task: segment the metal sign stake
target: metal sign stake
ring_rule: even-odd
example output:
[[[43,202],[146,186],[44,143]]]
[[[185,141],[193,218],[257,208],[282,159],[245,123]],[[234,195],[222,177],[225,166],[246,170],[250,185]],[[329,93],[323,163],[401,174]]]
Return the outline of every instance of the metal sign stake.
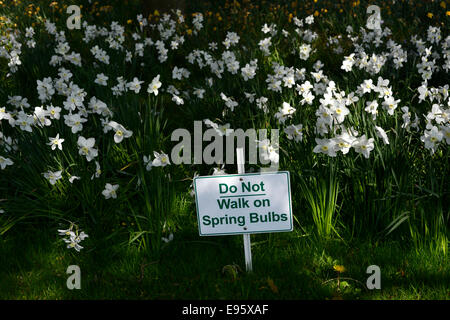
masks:
[[[247,272],[251,272],[252,270],[252,260],[251,245],[250,234],[243,234],[244,251],[245,257],[246,268]],[[237,154],[237,158],[238,174],[242,174],[245,173],[245,161],[243,148],[237,148],[236,150]]]

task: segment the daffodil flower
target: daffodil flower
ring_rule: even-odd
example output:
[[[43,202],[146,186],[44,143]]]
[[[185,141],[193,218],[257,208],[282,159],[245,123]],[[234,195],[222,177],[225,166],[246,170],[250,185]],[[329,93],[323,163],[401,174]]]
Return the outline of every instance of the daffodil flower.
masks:
[[[56,181],[60,180],[62,177],[61,173],[63,172],[61,171],[57,171],[55,172],[49,171],[44,173],[43,172],[43,176],[49,181],[51,185],[55,185],[56,183]]]
[[[152,81],[149,85],[148,89],[147,90],[148,93],[151,94],[153,93],[156,97],[158,94],[158,90],[161,86],[163,84],[159,81],[160,75],[158,74]]]
[[[119,187],[119,185],[118,184],[114,185],[112,185],[108,183],[106,183],[105,188],[102,192],[103,196],[104,194],[105,199],[109,199],[111,198],[116,199],[117,197],[117,190]]]
[[[14,164],[12,160],[8,158],[4,158],[3,156],[0,156],[0,167],[3,171],[6,167],[6,166]]]
[[[119,143],[122,142],[123,138],[128,138],[132,136],[133,132],[125,129],[123,126],[114,121],[110,121],[108,124],[109,126],[113,128],[115,132],[114,139],[115,143]]]
[[[94,148],[93,148],[95,144],[95,138],[89,138],[87,139],[81,136],[78,139],[77,143],[79,147],[79,154],[82,155],[86,156],[86,158],[88,162],[94,159],[98,154],[98,150]]]
[[[163,152],[159,153],[155,151],[154,150],[154,155],[155,159],[152,162],[152,166],[159,167],[157,166],[161,166],[163,167],[169,164],[170,164],[169,156]]]
[[[66,141],[64,139],[59,139],[59,134],[57,134],[57,136],[53,138],[49,138],[50,142],[46,144],[52,147],[50,148],[53,150],[54,150],[58,147],[59,150],[62,150],[62,142]]]

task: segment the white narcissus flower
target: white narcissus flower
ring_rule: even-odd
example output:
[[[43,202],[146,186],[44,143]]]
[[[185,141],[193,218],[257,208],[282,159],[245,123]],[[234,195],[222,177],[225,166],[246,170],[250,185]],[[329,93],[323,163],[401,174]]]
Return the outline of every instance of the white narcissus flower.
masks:
[[[335,147],[337,151],[341,151],[343,154],[347,154],[349,151],[356,138],[348,133],[349,132],[343,132],[342,134],[334,138],[333,139],[335,143]]]
[[[74,235],[76,234],[72,231],[73,227],[73,224],[70,224],[72,225],[68,228],[70,229],[59,229],[57,230],[59,235],[66,236]]]
[[[63,104],[65,109],[69,111],[76,111],[74,110],[78,107],[82,107],[83,105],[83,97],[72,93],[66,100]]]
[[[362,154],[365,158],[369,158],[370,154],[370,153],[374,148],[374,140],[373,138],[367,139],[366,135],[363,135],[354,142],[353,146],[356,152]]]
[[[99,114],[103,114],[107,112],[108,108],[106,104],[102,101],[94,96],[90,99],[88,106],[94,113]]]
[[[263,96],[261,97],[256,99],[255,101],[258,108],[262,110],[266,113],[269,112],[268,107],[268,98]]]
[[[143,156],[143,160],[145,167],[146,165],[146,170],[149,171],[152,169],[152,163],[150,155],[147,157],[148,156]]]
[[[218,124],[215,123],[208,119],[205,119],[204,121],[205,125],[214,129],[218,129],[219,125],[218,127]]]
[[[82,155],[86,156],[87,161],[89,162],[98,156],[98,150],[94,148],[93,148],[95,144],[95,138],[89,138],[87,139],[81,136],[78,139],[77,143],[79,147],[79,154]]]
[[[279,109],[279,110],[275,115],[275,116],[279,121],[279,122],[283,123],[285,122],[287,118],[291,118],[296,110],[295,108],[291,107],[289,103],[283,102],[282,108],[281,106]]]
[[[43,173],[43,176],[49,181],[51,185],[55,185],[57,180],[61,179],[62,177],[61,173],[63,172],[61,171],[57,171],[55,172],[50,171]]]
[[[19,125],[21,130],[29,132],[32,132],[32,128],[30,127],[34,124],[34,120],[32,116],[26,114],[22,111],[20,111],[15,122],[15,123]]]
[[[311,90],[313,87],[309,81],[306,81],[300,85],[297,84],[296,86],[296,90],[300,93],[299,94],[303,95]]]
[[[173,94],[172,97],[172,101],[173,101],[178,105],[182,105],[184,104],[184,100],[182,98],[175,94]]]
[[[64,140],[66,139],[60,139],[59,136],[59,132],[56,137],[52,138],[49,138],[50,142],[46,144],[52,147],[50,148],[53,150],[55,150],[57,146],[59,150],[62,150],[62,142],[66,141]]]
[[[305,18],[305,23],[308,24],[312,24],[314,21],[314,16],[312,15],[309,16]]]
[[[182,80],[182,74],[183,68],[179,68],[176,66],[175,66],[172,72],[172,79],[175,79]]]
[[[242,68],[241,67],[241,72],[242,76],[246,82],[247,81],[250,79],[253,79],[256,74],[256,66],[251,66],[250,64],[246,64],[246,66]]]
[[[71,127],[71,130],[74,134],[82,130],[83,128],[83,123],[88,121],[86,120],[88,119],[83,118],[82,119],[80,114],[70,114],[68,115],[64,115],[65,123],[67,126]]]
[[[376,87],[373,84],[373,80],[371,79],[367,79],[369,80],[364,80],[364,81],[360,86],[360,88],[363,94],[368,93],[369,93]]]
[[[204,97],[205,90],[200,88],[194,88],[193,94],[196,96],[198,97],[196,98],[203,99]]]
[[[268,27],[267,23],[265,23],[261,30],[262,32],[266,34],[270,32],[271,30],[269,26]]]
[[[8,120],[12,119],[11,114],[6,111],[6,107],[0,107],[0,120],[4,119]]]
[[[423,136],[421,136],[421,141],[425,143],[424,144],[425,148],[430,149],[432,154],[437,150],[439,144],[443,138],[444,137],[443,132],[439,131],[439,129],[435,126],[434,126],[429,130],[425,130]]]
[[[440,127],[443,132],[443,136],[445,139],[446,143],[450,145],[450,125],[446,125],[448,126],[440,126]]]
[[[271,162],[275,163],[279,163],[279,155],[278,148],[271,144],[271,146],[270,144],[267,150],[268,152],[268,158]]]
[[[53,119],[59,120],[60,119],[60,115],[61,109],[60,107],[56,107],[52,105],[51,105],[47,107],[47,111],[50,118]]]
[[[167,237],[163,237],[160,239],[166,243],[171,242],[173,239],[174,238],[173,233],[169,233],[171,234],[166,238]]]
[[[302,98],[301,103],[303,106],[306,102],[309,105],[311,105],[315,97],[311,92],[312,91],[309,91],[303,94],[303,100]]]
[[[99,74],[98,73],[94,82],[97,84],[104,86],[107,86],[107,81],[109,78],[102,73]]]
[[[0,156],[0,167],[3,171],[6,167],[6,166],[14,164],[13,163],[13,161],[8,158],[4,158],[3,156]]]
[[[77,235],[75,236],[75,240],[77,241],[81,241],[88,237],[90,237],[83,231],[82,231]]]
[[[141,84],[145,82],[144,81],[140,81],[137,77],[134,77],[133,81],[129,83],[126,85],[128,89],[135,92],[135,93],[139,93],[141,88]]]
[[[345,59],[342,64],[341,69],[346,70],[344,71],[349,72],[351,71],[355,60],[354,59],[355,54],[353,52],[350,56],[346,56],[344,57]]]
[[[383,128],[379,127],[380,126],[375,126],[377,136],[383,140],[384,144],[388,145],[389,144],[389,140],[386,133]]]
[[[261,52],[262,50],[265,56],[269,56],[270,55],[270,51],[269,48],[272,44],[271,43],[271,37],[269,37],[264,39],[260,41],[259,41],[258,45],[259,45]]]
[[[225,169],[224,168],[225,165],[223,163],[221,167],[214,168],[213,175],[225,175],[226,173]]]
[[[76,226],[76,230],[74,232],[73,227],[76,225],[72,222],[69,228],[70,229],[61,229],[57,230],[59,235],[62,236],[69,236],[69,238],[66,238],[62,240],[67,243],[67,248],[73,248],[77,251],[79,252],[79,251],[84,248],[78,244],[89,236],[83,231],[79,232],[78,226]]]
[[[398,104],[400,101],[401,100],[396,100],[391,96],[386,96],[385,95],[384,100],[382,103],[383,107],[388,111],[386,112],[390,115],[393,115],[395,110],[396,109]]]
[[[296,142],[301,141],[302,141],[303,137],[302,129],[303,130],[302,124],[298,124],[300,125],[291,125],[285,128],[284,131],[287,135],[287,138],[291,140],[294,139]]]
[[[215,127],[214,129],[220,137],[221,136],[229,136],[232,132],[233,134],[234,129],[230,129],[230,124],[228,123],[224,125],[218,125],[216,129]]]
[[[113,128],[115,132],[114,139],[115,143],[119,143],[122,142],[123,138],[128,138],[132,136],[133,132],[125,129],[123,126],[114,121],[110,121],[108,124],[109,126]]]
[[[378,105],[378,104],[376,100],[372,101],[370,101],[366,102],[366,106],[365,111],[373,115],[373,118],[376,118],[377,113],[378,115],[378,109],[377,111]]]
[[[250,103],[252,103],[256,100],[255,99],[256,94],[254,93],[252,93],[244,92],[245,97],[247,98]]]
[[[336,142],[332,139],[325,139],[315,138],[315,140],[317,144],[314,148],[313,151],[315,153],[322,153],[327,155],[331,157],[335,157],[336,155]]]
[[[238,106],[238,104],[232,97],[228,97],[223,93],[221,91],[220,95],[223,101],[225,101],[226,106],[233,111],[236,106]]]
[[[258,140],[255,141],[258,142],[258,146],[260,150],[260,154],[261,158],[265,161],[270,161],[274,163],[278,163],[279,161],[279,156],[278,149],[277,147],[272,145],[270,140],[269,139],[265,139],[260,141]]]
[[[71,234],[69,239],[63,239],[68,245],[67,244],[67,248],[73,248],[77,251],[79,252],[83,247],[79,245],[79,243],[81,241],[77,241],[76,238],[75,234]]]
[[[226,48],[227,49],[232,45],[237,44],[239,41],[240,37],[234,32],[228,32],[225,41],[222,42]]]
[[[208,119],[205,119],[204,121],[205,125],[206,125],[214,130],[220,136],[228,136],[235,131],[233,130],[235,129],[230,129],[230,124],[228,123],[224,125],[219,125],[215,123]]]
[[[76,180],[80,180],[81,178],[78,176],[72,176],[69,178],[69,182],[72,183]]]
[[[36,107],[34,111],[33,118],[35,124],[41,127],[45,126],[49,126],[51,125],[51,121],[48,119],[47,118],[49,115],[47,110],[46,110],[42,107]]]
[[[299,51],[300,59],[305,60],[307,60],[309,57],[312,50],[311,45],[307,44],[302,44],[299,49]]]
[[[93,177],[98,178],[99,178],[102,172],[101,169],[100,165],[98,161],[95,161],[96,167],[96,169],[94,173],[91,177],[91,181],[92,180],[95,178]]]
[[[163,84],[159,81],[160,75],[158,74],[152,81],[149,85],[148,89],[147,90],[148,93],[150,94],[154,93],[156,97],[158,94],[158,90],[161,86]]]
[[[218,47],[216,42],[210,42],[209,45],[209,49],[212,51],[217,50]]]
[[[431,112],[428,113],[426,117],[427,120],[433,120],[438,124],[445,123],[448,119],[445,118],[446,113],[445,112],[438,104],[434,104],[433,103]]]
[[[333,105],[330,109],[333,113],[333,117],[335,118],[338,123],[342,123],[345,119],[345,118],[350,112],[350,110],[343,104],[333,104]]]
[[[105,188],[102,192],[103,196],[104,194],[105,199],[109,199],[111,198],[116,199],[117,197],[117,190],[119,187],[119,185],[118,184],[114,185],[109,184],[111,183],[106,183]]]
[[[159,167],[157,166],[162,166],[162,167],[167,165],[170,164],[169,156],[163,152],[159,153],[155,151],[154,150],[154,155],[155,159],[152,162],[152,166]]]

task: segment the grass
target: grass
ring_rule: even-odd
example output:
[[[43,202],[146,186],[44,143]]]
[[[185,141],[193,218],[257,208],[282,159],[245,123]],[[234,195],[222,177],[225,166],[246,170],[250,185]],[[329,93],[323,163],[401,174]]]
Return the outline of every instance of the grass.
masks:
[[[1,238],[0,256],[5,257],[0,268],[0,299],[48,299],[52,300],[71,299],[292,299],[450,299],[450,267],[447,257],[423,250],[419,255],[412,247],[394,241],[374,243],[360,242],[346,244],[339,240],[319,241],[313,236],[302,234],[297,227],[292,233],[252,235],[253,273],[246,274],[241,236],[199,238],[187,214],[183,217],[189,227],[177,234],[175,239],[162,247],[159,259],[154,259],[145,251],[119,244],[107,244],[83,250],[79,253],[67,250],[53,229],[43,230],[39,237],[35,235],[32,226],[20,233],[12,232],[8,238]],[[365,286],[367,277],[366,270],[369,265],[378,265],[381,270],[381,290],[368,290]],[[78,265],[81,270],[81,290],[68,290],[65,284],[69,275],[65,273],[69,265]],[[332,267],[337,264],[345,266],[346,270],[341,276],[341,291],[337,287],[337,274]],[[87,246],[91,245],[90,240],[85,240]]]

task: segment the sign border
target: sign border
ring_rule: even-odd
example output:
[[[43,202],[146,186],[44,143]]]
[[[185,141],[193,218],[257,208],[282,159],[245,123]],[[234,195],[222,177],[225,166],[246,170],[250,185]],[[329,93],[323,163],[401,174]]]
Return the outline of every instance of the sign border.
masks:
[[[269,233],[286,232],[293,232],[293,220],[292,203],[292,199],[290,181],[290,175],[289,171],[278,171],[276,172],[272,172],[250,173],[238,174],[218,175],[198,176],[193,179],[193,184],[195,195],[195,200],[197,215],[197,220],[199,232],[199,236],[213,236],[234,235],[257,234]],[[261,176],[266,175],[272,175],[274,174],[286,174],[288,184],[289,202],[290,228],[291,229],[261,231],[239,232],[222,233],[206,234],[201,233],[200,221],[198,204],[198,200],[196,184],[196,180],[199,179],[217,178],[235,176],[233,177],[244,176],[248,176],[257,175]]]

